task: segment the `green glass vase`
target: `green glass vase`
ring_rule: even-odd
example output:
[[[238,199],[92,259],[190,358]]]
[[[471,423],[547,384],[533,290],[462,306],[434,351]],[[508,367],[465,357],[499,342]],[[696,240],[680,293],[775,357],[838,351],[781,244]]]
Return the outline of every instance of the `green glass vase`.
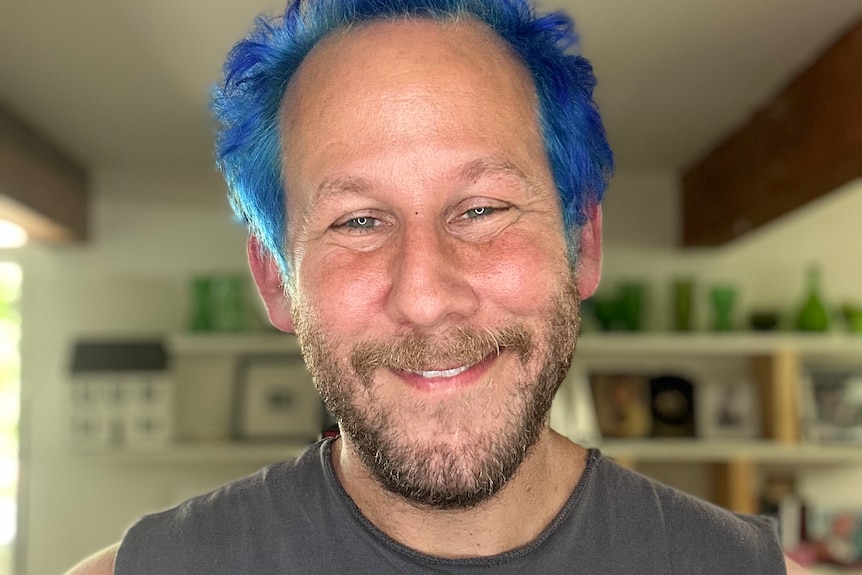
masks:
[[[820,272],[818,267],[811,267],[807,273],[807,293],[805,301],[797,316],[796,326],[799,331],[810,332],[823,332],[827,330],[829,326],[829,315],[827,309],[822,300],[820,293]]]

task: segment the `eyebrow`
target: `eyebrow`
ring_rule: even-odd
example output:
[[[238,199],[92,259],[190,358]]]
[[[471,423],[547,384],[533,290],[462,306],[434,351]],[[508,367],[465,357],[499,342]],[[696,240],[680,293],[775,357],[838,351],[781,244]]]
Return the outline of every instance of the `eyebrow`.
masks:
[[[456,177],[462,181],[475,182],[483,177],[499,175],[513,177],[523,182],[528,191],[534,195],[539,189],[538,183],[534,179],[530,177],[517,165],[505,158],[494,156],[475,159],[469,162],[460,167],[456,170]]]
[[[335,175],[326,178],[314,189],[311,199],[307,204],[302,212],[302,216],[303,220],[307,220],[309,216],[321,202],[333,198],[343,195],[369,195],[373,187],[372,183],[364,178],[341,175]]]
[[[482,176],[500,173],[512,175],[521,179],[527,180],[527,178],[521,169],[511,162],[505,159],[496,157],[483,157],[469,162],[458,168],[456,172],[458,178],[464,180],[475,180],[481,178]]]
[[[339,175],[335,175],[327,178],[317,186],[313,193],[312,200],[308,205],[313,206],[317,204],[322,200],[332,197],[346,194],[367,195],[371,192],[373,186],[370,181],[360,177],[356,177]]]
[[[494,156],[490,156],[472,160],[456,168],[452,174],[455,180],[466,182],[474,182],[484,177],[499,175],[513,177],[523,182],[529,192],[534,193],[538,190],[538,186],[534,179],[530,178],[515,164],[505,158]],[[308,206],[308,211],[312,211],[314,207],[322,201],[343,195],[369,195],[375,186],[366,178],[341,175],[336,175],[327,178],[316,187]]]

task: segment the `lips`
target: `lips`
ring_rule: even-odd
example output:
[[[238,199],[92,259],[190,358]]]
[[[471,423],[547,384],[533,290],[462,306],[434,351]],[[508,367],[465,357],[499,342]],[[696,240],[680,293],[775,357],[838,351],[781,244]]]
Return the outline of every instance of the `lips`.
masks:
[[[409,372],[427,379],[436,378],[454,377],[466,371],[475,365],[475,364],[444,370],[416,371],[411,371]]]
[[[471,386],[479,382],[492,365],[499,355],[493,353],[478,362],[447,369],[419,370],[393,370],[402,382],[419,391],[437,393],[446,393]]]

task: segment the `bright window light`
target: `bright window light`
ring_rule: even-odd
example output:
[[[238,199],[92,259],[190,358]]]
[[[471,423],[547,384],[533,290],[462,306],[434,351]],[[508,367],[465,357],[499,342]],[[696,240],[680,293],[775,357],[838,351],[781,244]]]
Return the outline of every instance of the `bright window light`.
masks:
[[[27,243],[28,237],[26,230],[17,224],[6,220],[0,220],[0,248],[14,248],[23,246]]]

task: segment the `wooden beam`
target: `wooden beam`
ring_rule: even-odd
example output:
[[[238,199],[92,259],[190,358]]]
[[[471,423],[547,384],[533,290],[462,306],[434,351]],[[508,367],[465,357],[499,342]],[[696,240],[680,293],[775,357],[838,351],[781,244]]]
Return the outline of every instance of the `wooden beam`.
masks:
[[[757,498],[756,468],[751,461],[744,459],[738,459],[714,465],[714,489],[713,502],[735,513],[750,514],[755,514],[759,513]]]
[[[30,127],[0,106],[0,218],[22,225],[32,239],[53,243],[65,243],[84,240],[87,236],[88,214],[87,173],[82,166]]]
[[[859,20],[811,66],[793,80],[743,127],[735,132],[705,157],[686,170],[682,176],[683,204],[683,246],[720,245],[776,219],[862,176],[862,57],[862,20]]]
[[[794,444],[800,440],[800,385],[799,378],[802,371],[801,359],[798,353],[790,350],[780,350],[769,356],[757,356],[752,359],[754,376],[760,389],[764,436],[779,443]]]

